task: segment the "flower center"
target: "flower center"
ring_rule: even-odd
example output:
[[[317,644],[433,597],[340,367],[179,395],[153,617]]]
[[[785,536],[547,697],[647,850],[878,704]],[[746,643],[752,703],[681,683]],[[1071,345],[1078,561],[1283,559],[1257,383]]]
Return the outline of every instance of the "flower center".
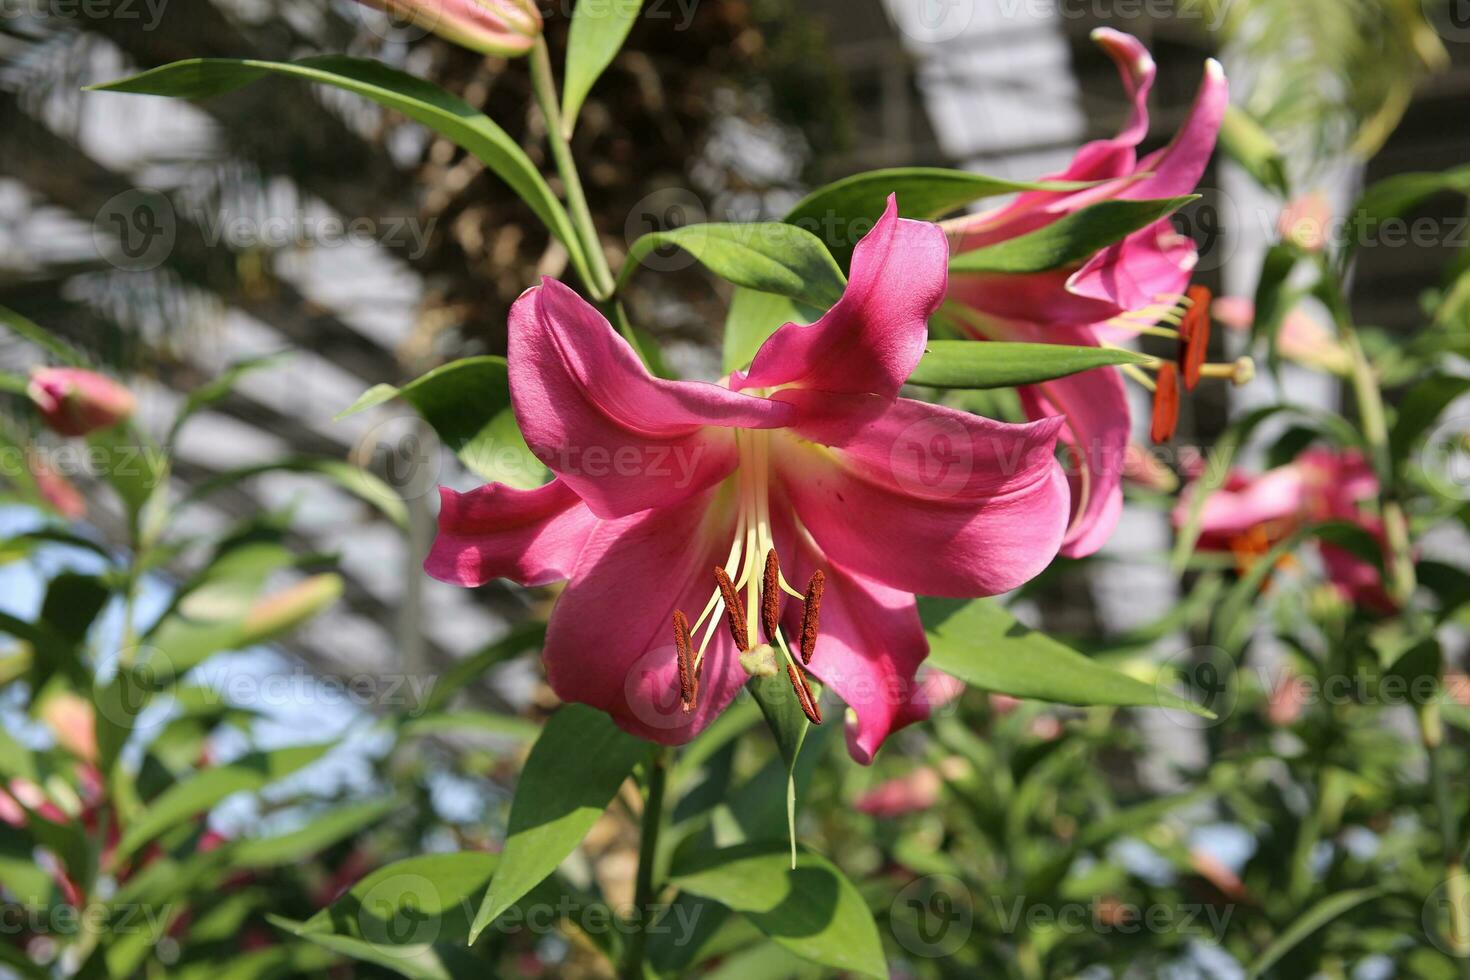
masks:
[[[683,711],[692,711],[697,701],[699,680],[705,655],[723,614],[746,672],[752,676],[774,676],[782,659],[798,701],[811,723],[821,724],[822,716],[803,666],[810,663],[815,650],[825,575],[820,569],[813,573],[805,594],[796,591],[782,574],[772,531],[769,502],[770,462],[770,432],[738,429],[734,433],[740,460],[736,471],[738,510],[731,550],[724,564],[714,567],[715,589],[692,627],[682,611],[674,611],[673,622]],[[803,616],[798,660],[779,624],[783,592],[803,602]],[[764,642],[752,646],[752,638],[764,635]],[[697,649],[693,638],[704,628]]]

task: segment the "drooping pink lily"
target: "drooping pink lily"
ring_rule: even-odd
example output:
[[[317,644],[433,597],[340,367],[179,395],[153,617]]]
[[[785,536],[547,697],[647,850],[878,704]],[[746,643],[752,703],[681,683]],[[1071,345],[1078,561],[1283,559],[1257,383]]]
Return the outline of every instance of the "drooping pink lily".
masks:
[[[1222,488],[1207,498],[1202,510],[1199,549],[1233,553],[1243,569],[1266,554],[1274,546],[1305,524],[1333,520],[1355,523],[1383,543],[1382,523],[1363,503],[1378,496],[1378,480],[1362,453],[1314,447],[1303,452],[1292,462],[1254,476],[1232,471]],[[1386,613],[1396,607],[1383,587],[1378,569],[1345,549],[1325,541],[1317,544],[1328,580],[1348,600]],[[1194,488],[1188,488],[1174,514],[1175,526],[1184,524]]]
[[[1035,274],[955,273],[945,311],[954,325],[976,339],[1087,345],[1134,336],[1141,329],[1177,319],[1197,256],[1193,243],[1164,218],[1096,254],[1080,266]],[[956,253],[992,245],[1029,233],[1102,200],[1141,200],[1178,196],[1194,191],[1210,158],[1228,98],[1227,84],[1218,62],[1207,60],[1202,82],[1185,124],[1166,147],[1139,159],[1136,149],[1148,131],[1147,97],[1157,71],[1150,54],[1136,38],[1110,29],[1098,29],[1092,37],[1115,60],[1132,103],[1131,118],[1116,137],[1085,144],[1065,170],[1043,179],[1105,183],[1074,192],[1027,192],[1001,208],[944,222]],[[1062,437],[1073,453],[1072,518],[1061,554],[1075,557],[1094,553],[1113,532],[1122,511],[1121,477],[1131,423],[1122,373],[1105,367],[1021,389],[1023,408],[1032,419],[1061,414],[1067,421]],[[1186,387],[1192,389],[1209,335],[1202,331],[1188,353],[1197,367],[1194,376],[1186,369]]]
[[[802,695],[806,666],[854,710],[847,736],[853,757],[867,763],[890,732],[927,715],[931,699],[951,693],[915,677],[928,651],[913,594],[967,597],[1002,593],[1028,580],[1052,561],[1066,527],[1069,490],[1054,451],[1060,419],[1012,425],[897,396],[925,346],[928,318],[945,294],[948,248],[933,224],[899,219],[891,198],[886,213],[855,250],[849,284],[839,302],[811,326],[785,324],[763,344],[749,369],[714,383],[654,379],[603,317],[564,285],[547,279],[515,302],[509,322],[509,373],[513,410],[530,448],[556,475],[550,484],[528,491],[492,484],[464,494],[443,488],[438,537],[425,567],[436,578],[471,587],[501,576],[530,586],[570,580],[551,615],[544,655],[549,682],[560,697],[598,707],[633,734],[670,745],[688,741],[720,713],[752,673],[786,672],[810,717],[817,708]]]

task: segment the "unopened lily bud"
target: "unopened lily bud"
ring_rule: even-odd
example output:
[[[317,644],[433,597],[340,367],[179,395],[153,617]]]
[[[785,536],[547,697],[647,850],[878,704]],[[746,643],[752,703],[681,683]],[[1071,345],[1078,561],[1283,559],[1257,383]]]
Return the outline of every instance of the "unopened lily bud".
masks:
[[[763,643],[739,655],[739,663],[747,675],[754,677],[771,677],[777,675],[778,669],[776,650],[769,644]]]
[[[1279,216],[1277,230],[1282,239],[1292,243],[1303,250],[1311,252],[1320,251],[1326,243],[1328,235],[1328,227],[1332,217],[1331,201],[1321,191],[1315,191],[1300,196],[1289,202]]]
[[[135,398],[127,389],[101,374],[79,368],[37,368],[33,372],[26,392],[48,427],[62,436],[83,436],[95,431],[116,425],[130,417],[135,409]]]
[[[90,702],[70,692],[60,692],[46,699],[39,712],[42,719],[51,730],[58,744],[86,762],[95,762],[97,758],[97,742],[94,710]]]
[[[542,31],[542,18],[533,0],[359,0],[364,4],[410,20],[415,24],[448,40],[481,53],[513,57],[526,54]]]
[[[248,646],[271,641],[287,634],[321,612],[339,599],[343,591],[343,580],[336,574],[326,573],[313,576],[254,603],[244,618],[241,646]]]

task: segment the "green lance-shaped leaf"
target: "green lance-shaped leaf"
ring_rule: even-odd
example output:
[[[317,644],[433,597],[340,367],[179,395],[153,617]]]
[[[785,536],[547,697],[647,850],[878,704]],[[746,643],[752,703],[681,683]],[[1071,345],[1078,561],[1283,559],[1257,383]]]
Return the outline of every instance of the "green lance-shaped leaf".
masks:
[[[922,358],[907,381],[912,384],[941,388],[982,389],[1009,387],[1043,382],[1103,366],[1149,363],[1153,358],[1132,351],[1116,348],[1009,342],[930,341]]]
[[[1250,966],[1247,975],[1248,980],[1260,977],[1292,949],[1313,933],[1360,905],[1384,896],[1392,890],[1387,885],[1337,893],[1316,903],[1279,935]]]
[[[1345,264],[1356,249],[1377,242],[1384,233],[1383,223],[1408,213],[1434,195],[1446,191],[1470,195],[1470,166],[1462,166],[1439,172],[1421,172],[1397,174],[1370,185],[1359,197],[1349,213],[1345,229],[1341,259]]]
[[[786,768],[786,798],[787,826],[793,869],[797,861],[797,848],[795,824],[796,794],[795,769],[800,752],[811,724],[801,709],[787,673],[783,670],[770,677],[753,677],[746,685],[758,705],[777,744]]]
[[[180,505],[195,504],[215,493],[262,474],[283,472],[307,474],[325,479],[377,508],[383,515],[400,527],[407,527],[408,514],[402,499],[393,488],[363,467],[344,460],[325,457],[292,457],[274,462],[248,466],[220,473],[196,485]]]
[[[563,137],[570,139],[580,110],[591,88],[617,55],[641,11],[642,0],[579,0],[573,10],[568,37],[562,107]]]
[[[547,723],[531,751],[520,778],[511,807],[508,832],[500,863],[469,933],[471,941],[554,870],[575,849],[602,814],[637,763],[645,756],[648,744],[618,729],[606,714],[584,705],[568,704],[556,712]]]
[[[304,922],[271,916],[272,923],[293,935],[349,957],[418,980],[457,980],[485,975],[486,964],[465,949],[474,897],[482,892],[500,862],[496,855],[476,852],[425,855],[396,862],[369,873],[340,898]]]
[[[1285,164],[1280,148],[1272,136],[1245,110],[1233,105],[1226,108],[1219,133],[1219,140],[1222,150],[1239,164],[1262,186],[1283,196],[1289,195]]]
[[[1150,225],[1198,196],[1187,195],[1168,199],[1103,201],[1062,217],[1031,232],[991,245],[956,254],[950,260],[950,273],[999,273],[1022,274],[1047,271],[1076,265],[1132,233]]]
[[[410,403],[469,470],[486,480],[524,489],[542,485],[546,480],[546,469],[528,449],[512,412],[506,362],[503,357],[479,356],[458,360],[432,370],[401,388],[381,383],[365,392],[354,404],[338,415],[339,419],[399,397]]]
[[[804,848],[799,851],[796,867],[792,868],[785,847],[779,844],[753,843],[698,853],[672,871],[671,879],[682,891],[718,902],[746,915],[763,933],[799,956],[831,968],[876,977],[889,976],[878,931],[862,895],[841,871],[825,858]]]
[[[929,664],[984,690],[1025,698],[1083,706],[1142,706],[1181,709],[1210,718],[1209,711],[1182,698],[1094,661],[1039,631],[1023,626],[995,600],[979,599],[970,601],[922,598],[919,606],[930,645]]]
[[[161,66],[131,77],[91,87],[90,90],[189,98],[204,98],[229,92],[273,73],[333,86],[365,97],[425,125],[475,156],[509,185],[568,250],[574,267],[584,282],[591,282],[587,260],[567,213],[534,164],[516,142],[497,124],[461,99],[424,80],[371,60],[329,55],[292,62],[278,62],[248,59],[189,59]]]
[[[1032,190],[1066,191],[1081,189],[1092,185],[1079,182],[1018,182],[965,171],[924,167],[878,169],[844,178],[813,191],[795,205],[785,220],[809,231],[825,242],[842,266],[848,265],[853,248],[883,213],[889,194],[896,194],[901,216],[932,221],[985,197]]]
[[[798,301],[787,296],[745,288],[737,288],[732,296],[726,319],[723,343],[723,364],[726,371],[738,369],[749,364],[764,341],[782,325],[789,322],[809,325],[821,316],[826,307]]]
[[[799,227],[779,222],[753,222],[749,223],[701,223],[646,234],[634,241],[617,283],[621,289],[647,255],[657,249],[674,246],[684,249],[713,273],[738,286],[788,297],[822,308],[829,307],[841,297],[846,279],[820,239]]]
[[[222,766],[205,770],[168,788],[125,828],[112,860],[118,865],[143,845],[176,826],[210,809],[226,797],[238,792],[253,792],[319,759],[330,748],[331,742],[317,745],[298,746],[248,755]]]

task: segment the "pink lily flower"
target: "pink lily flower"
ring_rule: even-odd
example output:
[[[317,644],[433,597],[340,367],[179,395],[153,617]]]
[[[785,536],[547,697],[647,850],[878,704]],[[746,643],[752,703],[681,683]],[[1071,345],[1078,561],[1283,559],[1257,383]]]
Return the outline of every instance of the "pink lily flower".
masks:
[[[1383,532],[1379,518],[1364,509],[1363,502],[1378,494],[1378,482],[1371,466],[1360,452],[1311,448],[1291,463],[1255,476],[1233,471],[1222,488],[1204,502],[1198,547],[1203,550],[1233,552],[1243,569],[1268,552],[1271,548],[1304,524],[1333,520],[1353,522],[1383,542]],[[1328,542],[1317,542],[1328,581],[1348,600],[1386,613],[1396,608],[1384,589],[1377,568],[1352,553]],[[1190,491],[1186,491],[1174,513],[1175,526],[1182,524],[1189,510]]]
[[[525,55],[542,32],[543,23],[539,9],[533,0],[359,0],[364,4],[410,20],[417,25],[474,51],[510,57]]]
[[[98,373],[78,368],[38,368],[33,370],[27,392],[29,398],[39,411],[46,425],[58,434],[70,437],[83,436],[121,423],[132,415],[136,404],[132,393],[114,381]]]
[[[971,597],[1007,592],[1049,564],[1066,528],[1068,490],[1054,451],[1060,419],[1012,425],[897,396],[925,348],[928,318],[945,294],[947,242],[933,224],[899,219],[891,197],[886,212],[854,252],[850,282],[838,303],[812,325],[786,324],[759,349],[750,368],[715,383],[656,380],[599,313],[561,283],[547,279],[516,300],[509,321],[509,375],[513,410],[531,451],[556,474],[551,483],[530,491],[494,484],[463,494],[442,487],[439,533],[424,567],[437,579],[472,587],[502,576],[530,586],[569,580],[551,616],[544,654],[549,683],[562,699],[596,706],[633,734],[664,744],[686,743],[715,718],[752,674],[786,673],[803,708],[815,722],[821,713],[805,682],[807,666],[856,712],[847,736],[852,755],[865,764],[893,730],[926,717],[934,701],[953,695],[948,685],[916,677],[928,650],[913,594]]]
[[[1193,243],[1164,218],[1096,254],[1079,267],[1033,274],[957,273],[952,279],[946,310],[957,327],[975,339],[1087,345],[1133,337],[1139,329],[1176,317],[1197,258]],[[943,222],[957,253],[992,245],[1029,233],[1102,200],[1141,200],[1184,195],[1195,190],[1212,153],[1229,96],[1220,64],[1210,59],[1186,123],[1167,146],[1140,159],[1135,150],[1148,131],[1147,97],[1156,75],[1155,62],[1138,39],[1111,29],[1098,29],[1092,37],[1115,61],[1133,105],[1131,117],[1118,136],[1084,145],[1066,169],[1044,180],[1106,182],[1078,192],[1027,192],[998,209]],[[1121,371],[1101,368],[1021,389],[1023,407],[1031,419],[1061,414],[1067,421],[1062,438],[1073,454],[1072,517],[1061,554],[1074,558],[1095,552],[1112,533],[1122,512],[1121,482],[1131,420]],[[1194,342],[1183,336],[1194,364],[1193,374],[1186,370],[1186,388],[1193,390],[1208,338],[1207,321]],[[1171,426],[1155,427],[1165,439]]]

